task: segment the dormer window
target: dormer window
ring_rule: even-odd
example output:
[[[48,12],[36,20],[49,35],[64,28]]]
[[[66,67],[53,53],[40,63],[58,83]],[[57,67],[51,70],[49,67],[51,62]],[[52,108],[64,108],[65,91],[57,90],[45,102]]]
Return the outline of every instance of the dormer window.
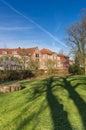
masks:
[[[16,55],[17,53],[17,51],[13,51],[12,54]]]
[[[7,51],[2,51],[2,54],[7,54]]]

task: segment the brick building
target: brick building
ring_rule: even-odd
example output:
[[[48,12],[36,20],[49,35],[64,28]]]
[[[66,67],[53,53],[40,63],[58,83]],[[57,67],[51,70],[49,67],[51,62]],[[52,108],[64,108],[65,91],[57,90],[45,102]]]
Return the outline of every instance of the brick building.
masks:
[[[57,69],[61,69],[61,70],[70,68],[69,67],[69,57],[64,55],[65,54],[57,54],[57,53],[52,51],[48,49],[44,49],[46,48],[39,50],[39,48],[37,47],[33,47],[35,48],[25,48],[27,49],[23,48],[25,49],[20,48],[10,49],[0,49],[0,57],[7,56],[9,57],[12,56],[16,57],[20,59],[23,58],[24,61],[25,59],[25,65],[26,69],[28,64],[29,64],[30,59],[37,60],[39,63],[39,69],[47,69],[46,62],[46,61],[50,59],[51,61],[55,61],[55,63],[54,67]],[[19,66],[16,66],[15,68],[15,62],[13,65],[15,69],[19,69]],[[0,63],[0,67],[3,67],[2,63],[1,65]]]

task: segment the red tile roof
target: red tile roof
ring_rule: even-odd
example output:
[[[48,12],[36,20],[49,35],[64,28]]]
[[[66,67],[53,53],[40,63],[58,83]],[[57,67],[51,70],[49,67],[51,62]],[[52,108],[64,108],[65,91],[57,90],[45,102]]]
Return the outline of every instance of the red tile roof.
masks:
[[[36,51],[34,50],[38,49],[38,47],[34,47],[32,48],[19,48],[9,49],[5,48],[7,49],[4,48],[0,49],[0,53],[1,55],[4,50],[5,52],[6,50],[7,54],[12,54],[14,50],[15,52],[16,50],[17,54],[21,54],[19,55],[24,54],[31,54],[31,55]],[[51,51],[51,50],[43,48],[43,49],[40,50],[41,55],[42,54],[46,54],[51,55],[55,53]],[[57,54],[57,56],[64,58],[68,58],[68,56],[66,56],[63,54]]]
[[[43,48],[44,49],[40,50],[41,54],[45,54],[52,55],[53,53],[51,50]]]
[[[67,58],[69,57],[63,54],[57,54],[57,56],[62,57],[67,57]]]
[[[35,48],[30,48],[24,49],[29,53],[34,53],[35,50],[39,48],[37,47],[33,47]]]
[[[7,49],[4,48],[0,49],[0,53],[1,55],[4,50],[5,52],[6,50],[7,54],[12,54],[13,52],[14,51],[15,51],[19,54],[23,53],[21,52],[29,53],[33,54],[36,49],[39,49],[36,47],[32,48],[26,48],[28,49],[20,48],[9,49],[5,48]]]

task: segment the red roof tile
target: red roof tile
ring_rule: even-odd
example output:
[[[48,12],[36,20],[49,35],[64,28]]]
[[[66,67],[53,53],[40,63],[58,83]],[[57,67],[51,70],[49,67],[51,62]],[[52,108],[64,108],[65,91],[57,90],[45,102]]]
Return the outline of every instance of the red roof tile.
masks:
[[[4,50],[5,52],[6,50],[7,54],[12,54],[14,50],[15,51],[19,54],[21,54],[23,52],[28,53],[32,53],[30,54],[34,53],[34,51],[38,48],[36,47],[32,48],[25,48],[27,49],[19,48],[10,49],[6,49],[4,48],[0,49],[0,53],[1,55]]]
[[[40,50],[41,54],[45,54],[52,55],[53,53],[51,50],[47,49],[43,48],[45,49]]]
[[[63,54],[58,54],[56,55],[60,57],[64,57],[68,58],[69,57]]]

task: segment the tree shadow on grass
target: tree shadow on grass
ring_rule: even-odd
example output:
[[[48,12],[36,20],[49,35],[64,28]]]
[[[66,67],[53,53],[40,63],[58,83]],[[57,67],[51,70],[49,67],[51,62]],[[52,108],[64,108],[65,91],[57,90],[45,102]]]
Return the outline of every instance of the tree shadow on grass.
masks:
[[[72,130],[72,128],[68,120],[68,116],[66,111],[64,111],[63,106],[63,105],[59,103],[58,99],[56,97],[53,93],[53,90],[54,86],[52,85],[54,81],[54,80],[51,76],[51,78],[43,80],[41,83],[42,84],[34,84],[36,85],[32,88],[33,92],[31,100],[31,102],[35,103],[33,102],[35,101],[36,103],[36,99],[40,98],[40,96],[43,96],[43,93],[47,101],[48,105],[46,106],[44,102],[45,102],[45,100],[41,101],[41,103],[39,109],[37,111],[33,111],[33,114],[32,112],[28,114],[25,118],[23,116],[27,113],[25,112],[28,111],[29,105],[29,104],[26,107],[26,108],[21,111],[20,116],[19,114],[15,120],[17,120],[15,121],[21,120],[18,124],[18,126],[16,130],[21,130],[25,128],[26,126],[30,124],[30,122],[34,122],[33,123],[32,129],[29,130],[34,130],[38,128],[39,123],[39,119],[38,118],[43,111],[48,107],[50,108],[50,112],[53,125],[53,130]],[[20,119],[23,117],[24,119]],[[27,101],[29,102],[29,100]]]
[[[75,90],[76,87],[78,87],[79,83],[77,84],[73,87],[69,81],[65,78],[63,78],[64,85],[63,86],[69,93],[70,97],[74,102],[79,111],[80,115],[81,116],[84,128],[86,130],[86,104],[80,96]]]
[[[28,112],[29,116],[28,114],[27,116],[27,112],[29,107],[29,105],[24,108],[21,112],[16,118],[15,121],[17,125],[18,120],[20,120],[22,121],[19,121],[18,126],[16,130],[21,130],[26,129],[24,128],[32,122],[33,126],[30,127],[33,127],[29,130],[33,130],[37,129],[38,124],[39,126],[39,122],[38,118],[42,112],[46,109],[46,107],[48,106],[44,105],[44,101],[43,101],[40,106],[38,111],[34,111],[32,114],[32,112],[30,113]],[[26,114],[26,117],[23,116],[25,116]],[[34,109],[35,109],[35,108],[34,107]],[[22,117],[23,117],[23,118],[22,119]]]
[[[66,111],[63,110],[63,105],[58,102],[58,100],[53,93],[52,88],[53,88],[52,84],[53,82],[53,78],[49,78],[51,79],[48,79],[46,84],[47,88],[46,93],[46,97],[48,102],[49,108],[50,106],[51,115],[53,123],[53,130],[72,130],[71,126],[68,120],[68,116]]]
[[[36,102],[36,107],[35,104],[35,103],[42,94],[43,96],[44,91],[45,93],[45,89],[43,85],[44,84],[40,84],[38,82],[36,83],[33,84],[35,85],[31,85],[30,88],[27,89],[27,86],[26,89],[21,93],[27,96],[25,96],[26,98],[26,100],[24,104],[23,103],[23,108],[19,115],[17,115],[17,116],[14,120],[15,124],[17,124],[17,129],[15,130],[20,130],[27,129],[26,126],[27,128],[30,124],[31,129],[30,127],[30,130],[34,130],[37,129],[40,122],[39,119],[40,114],[45,110],[46,110],[47,106],[47,104],[45,104],[45,99],[44,99],[38,104]],[[34,108],[32,111],[31,108],[30,103],[34,105],[31,106],[34,106]],[[26,85],[28,82],[25,82]],[[38,110],[37,108],[37,104],[38,106]],[[40,103],[40,107],[39,105]],[[28,110],[28,114],[27,112]],[[31,125],[32,123],[32,127]]]

